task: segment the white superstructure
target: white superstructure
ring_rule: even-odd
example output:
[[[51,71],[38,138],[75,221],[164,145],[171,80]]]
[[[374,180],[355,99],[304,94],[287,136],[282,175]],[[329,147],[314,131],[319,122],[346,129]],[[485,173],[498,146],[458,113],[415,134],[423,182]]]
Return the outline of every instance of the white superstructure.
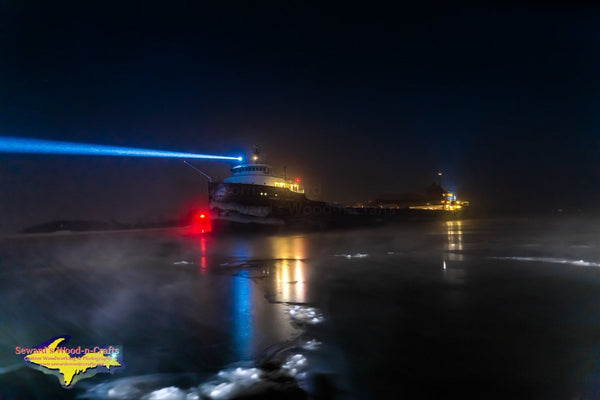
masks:
[[[286,188],[293,192],[300,193],[304,193],[304,190],[301,186],[299,181],[291,181],[287,180],[282,177],[273,174],[271,165],[256,163],[249,164],[243,164],[235,166],[231,169],[232,176],[223,179],[225,183],[231,183],[248,184],[269,186],[273,187]]]

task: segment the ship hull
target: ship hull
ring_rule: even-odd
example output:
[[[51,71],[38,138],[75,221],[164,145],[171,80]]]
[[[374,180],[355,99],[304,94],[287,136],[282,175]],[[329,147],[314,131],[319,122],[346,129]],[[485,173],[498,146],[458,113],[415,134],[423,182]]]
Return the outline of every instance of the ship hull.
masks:
[[[327,208],[327,203],[307,199],[303,193],[297,193],[284,188],[269,186],[237,183],[209,182],[209,201],[211,212],[211,216],[217,225],[230,226],[268,226],[277,227],[302,226],[319,228],[326,227],[329,221],[321,211]]]
[[[209,200],[214,230],[234,229],[239,230],[279,230],[288,228],[315,229],[378,226],[393,223],[447,219],[456,219],[464,216],[464,212],[437,210],[423,210],[404,208],[367,207],[363,208],[345,207],[308,199],[304,194],[293,192],[286,188],[249,184],[218,182],[210,182],[209,187]]]

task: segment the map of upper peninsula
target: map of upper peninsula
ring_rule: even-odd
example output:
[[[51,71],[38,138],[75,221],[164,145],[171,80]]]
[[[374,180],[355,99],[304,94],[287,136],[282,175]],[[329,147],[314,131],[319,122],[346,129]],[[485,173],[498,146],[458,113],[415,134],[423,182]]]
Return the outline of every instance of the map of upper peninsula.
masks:
[[[123,366],[120,357],[121,353],[117,347],[110,346],[110,350],[106,348],[102,348],[98,346],[91,349],[87,348],[82,351],[80,346],[76,349],[69,349],[62,347],[58,347],[58,345],[68,340],[69,336],[53,338],[24,357],[30,366],[45,373],[57,376],[62,386],[68,388],[83,378],[89,378],[100,372],[113,372],[114,370]],[[85,353],[80,356],[74,356],[71,354],[80,354]]]

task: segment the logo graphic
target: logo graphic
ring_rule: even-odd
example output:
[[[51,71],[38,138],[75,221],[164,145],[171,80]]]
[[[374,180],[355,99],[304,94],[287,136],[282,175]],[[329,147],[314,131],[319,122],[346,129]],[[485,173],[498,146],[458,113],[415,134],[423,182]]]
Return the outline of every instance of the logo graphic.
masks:
[[[120,346],[98,346],[91,348],[72,348],[58,347],[58,345],[69,340],[70,336],[62,336],[51,339],[35,348],[29,348],[15,347],[15,354],[25,355],[24,359],[28,366],[48,374],[56,375],[63,387],[69,388],[81,379],[93,377],[96,373],[107,372],[112,372],[116,369],[123,367],[122,352]]]

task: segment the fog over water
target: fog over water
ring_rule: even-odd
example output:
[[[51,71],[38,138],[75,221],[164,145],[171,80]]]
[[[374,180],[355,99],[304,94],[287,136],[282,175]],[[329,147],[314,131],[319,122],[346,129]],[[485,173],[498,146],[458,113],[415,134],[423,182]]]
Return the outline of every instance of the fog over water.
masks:
[[[466,220],[408,224],[378,229],[279,234],[230,234],[191,236],[182,230],[110,233],[31,235],[4,237],[0,242],[0,358],[0,398],[177,399],[209,398],[222,399],[268,394],[274,398],[443,398],[460,396],[464,398],[593,399],[600,394],[600,228],[594,219],[557,216],[553,218]],[[71,335],[67,346],[122,345],[125,368],[79,381],[71,390],[61,388],[56,377],[28,368],[14,347],[33,347],[59,335]]]

